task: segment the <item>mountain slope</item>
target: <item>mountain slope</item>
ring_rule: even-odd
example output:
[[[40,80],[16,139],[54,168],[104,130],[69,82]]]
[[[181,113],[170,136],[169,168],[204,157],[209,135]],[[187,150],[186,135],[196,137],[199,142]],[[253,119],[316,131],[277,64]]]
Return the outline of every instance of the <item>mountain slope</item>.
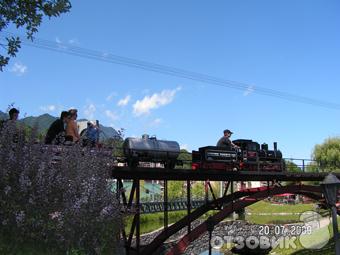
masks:
[[[21,120],[20,121],[27,125],[31,127],[35,127],[37,128],[39,133],[46,133],[46,132],[49,127],[57,118],[52,116],[48,114],[44,114],[37,117],[34,117],[32,116],[24,118]]]
[[[0,112],[0,117],[1,121],[3,119],[8,119],[9,118],[8,114],[1,111]]]
[[[36,117],[32,116],[24,118],[20,120],[18,120],[28,126],[37,128],[38,132],[39,133],[43,133],[44,135],[47,131],[49,127],[57,118],[49,114],[44,114]],[[118,136],[118,132],[113,128],[100,125],[100,130],[101,128],[102,134],[99,140],[104,140],[110,138],[115,138]],[[7,119],[9,118],[8,114],[4,113],[5,112],[0,111],[0,119]],[[86,119],[82,119],[82,121],[87,121]]]

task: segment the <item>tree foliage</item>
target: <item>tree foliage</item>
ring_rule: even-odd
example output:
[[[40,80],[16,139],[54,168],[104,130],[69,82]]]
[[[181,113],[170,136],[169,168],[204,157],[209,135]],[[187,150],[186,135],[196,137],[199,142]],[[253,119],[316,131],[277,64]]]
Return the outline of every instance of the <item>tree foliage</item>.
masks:
[[[169,181],[168,184],[168,199],[171,200],[178,200],[185,199],[186,197],[186,189],[183,181]]]
[[[291,161],[287,160],[285,162],[286,168],[288,172],[294,172],[298,173],[303,171],[302,170],[298,165]]]
[[[179,160],[183,162],[183,164],[182,168],[187,169],[191,169],[191,165],[192,159],[191,153],[190,153],[186,150],[185,149],[181,149],[180,152],[178,159]]]
[[[340,166],[340,137],[332,137],[334,138],[329,138],[325,140],[322,144],[319,144],[314,147],[313,155],[313,159],[317,161],[323,171],[334,171],[339,170]]]
[[[191,191],[193,199],[204,199],[205,197],[205,185],[204,181],[197,181],[192,184],[192,189]]]
[[[71,7],[71,4],[69,0],[2,0],[0,3],[0,32],[2,32],[10,25],[14,25],[18,29],[23,27],[26,32],[26,37],[31,40],[33,40],[33,36],[38,30],[44,16],[50,17],[57,17],[64,13],[69,11]],[[11,57],[15,57],[21,45],[21,41],[19,37],[1,35],[0,40],[0,44],[2,51],[0,54],[0,70],[3,71],[3,69],[8,63]]]

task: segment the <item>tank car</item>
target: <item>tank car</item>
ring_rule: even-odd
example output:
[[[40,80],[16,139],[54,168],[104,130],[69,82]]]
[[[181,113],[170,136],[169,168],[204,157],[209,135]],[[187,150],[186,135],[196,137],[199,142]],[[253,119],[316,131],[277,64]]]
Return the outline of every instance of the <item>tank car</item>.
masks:
[[[155,136],[143,135],[141,138],[131,138],[133,137],[126,138],[123,144],[123,149],[127,162],[130,167],[137,167],[140,162],[149,162],[160,163],[164,164],[165,168],[173,169],[178,161],[177,160],[180,153],[180,148],[179,144],[175,141],[158,140]]]

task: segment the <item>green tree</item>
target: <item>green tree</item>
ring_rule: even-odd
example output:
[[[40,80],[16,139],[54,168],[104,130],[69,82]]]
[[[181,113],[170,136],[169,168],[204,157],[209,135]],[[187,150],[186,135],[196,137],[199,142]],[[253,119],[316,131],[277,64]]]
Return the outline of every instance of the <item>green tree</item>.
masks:
[[[168,199],[171,200],[186,198],[186,189],[183,181],[169,181],[168,184]]]
[[[293,162],[288,160],[285,161],[286,168],[288,172],[302,172],[301,168]]]
[[[312,156],[315,161],[319,164],[321,170],[324,171],[339,171],[340,163],[340,137],[334,137],[326,139],[322,144],[315,145],[314,150]]]
[[[192,159],[191,153],[190,153],[186,150],[185,149],[181,149],[180,152],[178,159],[179,161],[180,159],[183,163],[183,168],[186,169],[191,169],[191,165]]]
[[[320,172],[320,168],[317,162],[313,162],[309,163],[306,167],[306,172],[315,173],[316,173]],[[302,184],[309,185],[318,185],[320,184],[319,181],[305,181],[301,183],[304,183]]]
[[[27,39],[33,40],[33,36],[38,30],[44,16],[50,17],[57,17],[61,14],[69,11],[71,7],[71,4],[69,0],[2,0],[0,3],[0,32],[2,32],[10,25],[14,25],[17,29],[24,28],[26,32]],[[3,69],[8,63],[11,57],[15,57],[21,45],[21,41],[19,37],[15,37],[11,35],[0,37],[0,44],[2,51],[0,54],[0,70],[3,71]]]
[[[192,187],[191,191],[193,199],[201,199],[205,197],[205,185],[204,181],[197,181],[193,183],[191,189]]]

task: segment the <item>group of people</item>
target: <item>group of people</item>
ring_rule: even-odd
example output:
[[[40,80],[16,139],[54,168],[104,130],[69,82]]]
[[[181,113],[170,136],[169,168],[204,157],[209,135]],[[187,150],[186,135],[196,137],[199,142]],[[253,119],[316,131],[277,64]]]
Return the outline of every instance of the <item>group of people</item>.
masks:
[[[99,127],[90,121],[87,124],[87,129],[83,130],[81,134],[79,133],[78,126],[76,121],[77,117],[77,109],[71,109],[68,111],[63,111],[60,116],[60,118],[54,121],[49,128],[46,135],[45,140],[45,144],[64,144],[65,142],[78,143],[82,134],[83,140],[83,145],[87,145],[94,146],[98,143],[99,137]]]
[[[81,136],[85,138],[82,145],[87,145],[94,146],[98,143],[99,135],[99,126],[97,123],[95,124],[90,121],[87,122],[87,128],[82,131],[80,135],[76,121],[77,117],[77,109],[71,109],[68,111],[63,111],[60,116],[60,118],[54,121],[49,128],[46,135],[45,140],[45,144],[62,144],[65,142],[70,142],[75,143],[79,142]],[[232,142],[230,138],[233,132],[228,129],[223,131],[223,136],[218,141],[216,146],[221,147],[231,147],[235,149],[240,148]],[[15,122],[18,118],[20,112],[17,108],[12,108],[9,112],[9,117],[10,117],[8,121]]]
[[[77,109],[71,109],[68,111],[62,111],[59,119],[55,120],[50,126],[46,134],[45,139],[45,144],[58,144],[73,143],[77,143],[82,139],[82,145],[86,146],[88,145],[93,147],[97,145],[99,141],[99,124],[88,121],[87,126],[81,133],[79,133],[78,126],[76,121],[77,117]],[[0,131],[5,125],[7,126],[11,125],[16,127],[16,122],[18,119],[20,111],[14,107],[9,110],[9,119],[0,122]],[[16,133],[14,140],[17,141],[17,135]]]

